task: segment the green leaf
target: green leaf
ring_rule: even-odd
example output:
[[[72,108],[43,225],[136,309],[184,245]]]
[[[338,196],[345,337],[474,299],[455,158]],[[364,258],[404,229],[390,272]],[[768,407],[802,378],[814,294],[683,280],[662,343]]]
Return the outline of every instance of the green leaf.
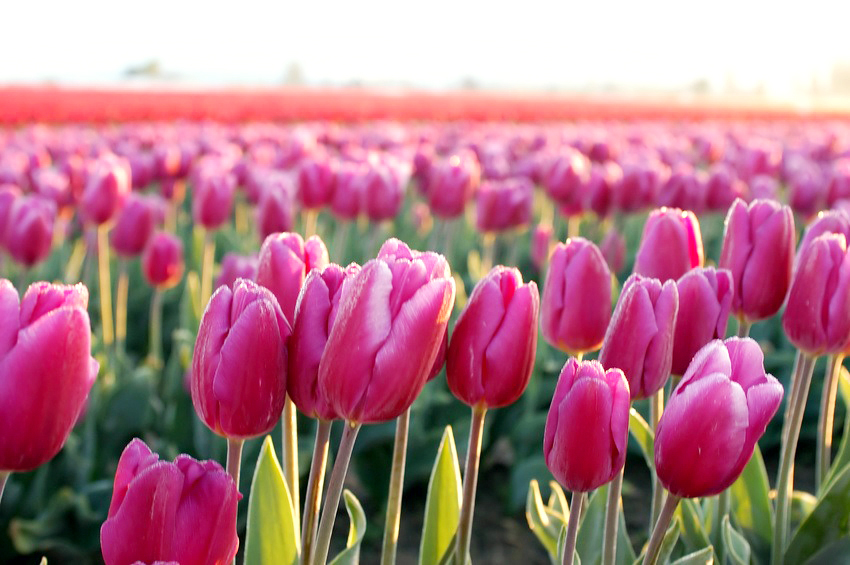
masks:
[[[635,408],[631,408],[629,418],[629,432],[639,445],[642,454],[650,470],[654,469],[654,435],[649,425],[637,411]]]
[[[736,565],[749,565],[750,561],[751,551],[750,547],[743,535],[736,531],[732,526],[728,515],[723,517],[722,525],[723,543],[725,547],[727,557]]]
[[[822,495],[829,488],[836,478],[846,467],[850,466],[850,375],[846,367],[842,367],[840,374],[838,386],[841,398],[845,406],[845,417],[843,434],[838,451],[825,480],[820,487],[819,495]]]
[[[567,516],[544,505],[537,480],[530,481],[526,505],[526,516],[529,527],[544,547],[554,563],[559,563],[558,540],[561,532],[565,526]]]
[[[803,563],[823,547],[841,538],[847,534],[848,526],[850,519],[850,467],[846,467],[835,479],[828,489],[823,493],[816,506],[802,523],[792,538],[785,555],[785,564],[791,564]]]
[[[735,522],[739,527],[753,550],[764,562],[768,562],[772,540],[774,520],[772,506],[769,494],[770,490],[766,468],[760,450],[756,445],[753,455],[740,476],[730,488],[731,512]]]
[[[298,562],[300,551],[300,540],[296,534],[297,530],[292,509],[291,497],[275,452],[271,437],[267,435],[260,451],[252,482],[249,500],[244,565],[294,564]]]
[[[457,452],[451,426],[446,426],[437,454],[429,482],[425,510],[425,516],[420,546],[419,565],[437,565],[449,549],[457,529],[462,499],[462,486]]]
[[[682,499],[676,510],[676,515],[681,520],[682,530],[682,539],[688,551],[696,551],[711,546],[710,540],[703,526],[703,520],[701,508],[693,499]]]
[[[686,555],[673,562],[671,565],[712,565],[714,562],[714,554],[711,547],[708,547]]]
[[[359,561],[360,548],[366,529],[366,517],[361,505],[355,495],[346,489],[343,493],[346,509],[349,516],[350,522],[349,534],[347,539],[346,548],[331,561],[329,565],[357,565]]]
[[[813,556],[810,560],[806,562],[806,565],[847,565],[850,561],[850,537],[844,537],[828,545]]]
[[[606,515],[607,500],[609,484],[597,489],[590,498],[587,508],[582,518],[577,537],[576,550],[582,557],[585,564],[594,565],[601,563]],[[615,564],[631,564],[635,557],[625,526],[625,518],[620,507],[620,518],[618,522],[617,550]]]

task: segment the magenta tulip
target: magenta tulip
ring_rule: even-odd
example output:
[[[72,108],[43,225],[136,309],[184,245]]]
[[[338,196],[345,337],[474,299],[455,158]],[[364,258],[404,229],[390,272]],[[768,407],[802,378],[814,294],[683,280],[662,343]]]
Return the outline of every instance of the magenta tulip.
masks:
[[[552,245],[553,231],[552,226],[544,224],[538,224],[532,232],[531,241],[531,258],[533,263],[537,269],[542,270],[548,262]]]
[[[826,233],[819,236],[802,248],[792,280],[785,311],[783,315],[783,328],[790,341],[798,348],[812,355],[837,353],[846,349],[850,340],[850,256],[847,252],[847,244],[844,234]]]
[[[694,355],[706,344],[712,340],[724,338],[731,308],[733,293],[733,281],[731,272],[727,269],[697,268],[688,272],[677,281],[679,308],[675,326],[672,367],[673,374],[682,375],[687,369]]]
[[[51,252],[56,211],[55,203],[38,195],[25,195],[14,200],[10,210],[5,235],[5,245],[11,256],[17,261],[27,267],[31,267],[47,258]]]
[[[460,152],[450,157],[437,161],[431,164],[428,175],[428,186],[426,191],[431,211],[437,216],[444,218],[454,218],[463,214],[466,206],[480,183],[481,175],[481,167],[473,152]]]
[[[378,222],[392,219],[399,213],[403,200],[406,181],[392,165],[381,163],[373,163],[360,170],[362,176],[358,177],[361,184],[360,196],[362,200],[361,207],[371,221]]]
[[[626,252],[626,242],[624,236],[615,228],[611,228],[606,233],[599,246],[600,251],[605,259],[612,273],[619,273],[623,268],[625,262]]]
[[[287,373],[287,343],[292,330],[270,290],[249,281],[238,279],[231,289],[223,285],[213,294],[201,321],[192,363],[191,392],[194,407],[201,420],[217,434],[229,438],[250,438],[269,432],[280,418],[285,400]]]
[[[514,228],[526,226],[531,220],[532,213],[533,185],[526,177],[516,177],[499,181],[495,180],[482,183],[477,193],[476,216],[476,225],[478,230],[482,232],[499,232]]]
[[[44,282],[35,283],[28,288],[19,304],[18,293],[11,283],[0,279],[0,311],[4,325],[0,329],[0,404],[0,471],[27,471],[36,468],[54,457],[62,447],[83,410],[89,392],[98,373],[98,364],[91,356],[91,329],[87,311],[88,291],[81,283],[75,286],[54,285]]]
[[[737,479],[752,456],[755,445],[778,408],[783,395],[782,385],[772,376],[765,373],[761,348],[750,338],[730,338],[725,341],[713,340],[703,347],[693,359],[679,384],[673,392],[661,417],[655,440],[655,462],[659,480],[671,494],[681,497],[703,497],[718,494],[727,488]]]
[[[623,371],[628,381],[632,399],[648,398],[663,387],[671,373],[674,333],[679,305],[679,297],[676,283],[668,280],[662,285],[658,279],[645,278],[635,274],[630,277],[624,285],[599,355],[599,361],[606,369],[617,368]]]
[[[778,311],[784,301],[791,280],[796,240],[792,210],[772,200],[756,200],[748,205],[739,199],[732,204],[726,219],[723,245],[719,266],[731,271],[734,283],[734,292],[732,310],[739,318],[750,323],[770,317]]]
[[[580,151],[568,146],[561,148],[557,154],[552,156],[542,175],[542,182],[549,197],[560,206],[568,208],[572,212],[579,212],[584,208],[585,194],[585,189],[590,177],[591,169],[590,161]]]
[[[519,270],[497,265],[476,285],[454,328],[447,352],[447,380],[449,388],[455,396],[470,407],[480,404],[487,408],[497,408],[512,404],[521,396],[528,384],[534,364],[537,341],[537,320],[539,309],[539,296],[536,284],[532,281],[525,285]]]
[[[294,194],[295,189],[288,177],[275,175],[278,178],[268,179],[262,191],[256,211],[257,229],[262,240],[272,234],[280,232],[288,232],[293,228],[295,211]]]
[[[233,252],[229,252],[224,255],[221,264],[221,270],[215,284],[215,288],[222,286],[227,286],[232,288],[234,282],[240,278],[256,281],[258,266],[258,255],[250,255],[244,256]]]
[[[85,220],[96,225],[101,225],[115,218],[129,196],[132,189],[131,171],[129,163],[126,159],[112,155],[99,159],[96,163],[95,163],[86,183],[80,203],[80,209]]]
[[[663,282],[667,280],[676,280],[691,269],[703,265],[704,260],[702,239],[698,220],[692,212],[668,208],[661,208],[651,212],[645,224],[640,246],[635,259],[634,272],[648,277],[657,278]]]
[[[183,249],[182,242],[174,235],[164,232],[157,232],[150,238],[143,252],[142,259],[142,271],[147,281],[151,286],[162,289],[172,288],[181,280],[184,269]]]
[[[585,492],[599,487],[609,482],[618,474],[625,464],[628,436],[630,397],[628,382],[620,369],[605,370],[597,361],[578,362],[575,358],[570,358],[561,372],[547,417],[544,435],[544,453],[546,465],[561,485],[573,492]]]
[[[343,283],[361,271],[359,265],[353,263],[344,269],[336,264],[329,264],[321,268],[314,269],[308,274],[298,299],[292,336],[289,342],[289,357],[287,390],[297,408],[310,417],[326,420],[336,419],[337,415],[318,387],[318,372],[320,361],[339,310],[339,304]]]
[[[142,253],[147,242],[152,235],[156,227],[157,221],[158,204],[150,198],[133,193],[128,198],[126,204],[120,212],[116,224],[110,234],[111,246],[121,255],[128,257],[133,257]]]
[[[409,408],[423,387],[432,368],[445,333],[455,294],[455,285],[445,257],[431,252],[414,252],[399,240],[389,239],[382,247],[377,258],[366,263],[358,274],[343,286],[337,316],[329,335],[327,344],[319,366],[319,384],[336,412],[347,420],[364,423],[392,420]]]
[[[559,243],[552,253],[544,285],[541,312],[542,335],[548,343],[573,355],[596,350],[601,346],[611,315],[611,275],[606,262],[598,248],[591,242],[583,238],[571,238],[565,243]]]
[[[209,230],[217,229],[230,219],[236,185],[235,175],[226,170],[221,170],[213,166],[208,166],[210,170],[199,174],[196,183],[193,187],[192,204],[193,220],[198,224]]]
[[[322,268],[328,264],[329,260],[326,246],[319,236],[313,235],[305,242],[298,233],[278,233],[267,236],[259,252],[257,282],[271,291],[276,298],[287,320],[294,320],[296,302],[306,276],[313,268]]]
[[[303,207],[307,209],[315,209],[323,207],[329,204],[333,195],[335,180],[335,171],[330,161],[319,158],[308,158],[299,166],[298,179],[298,197]]]
[[[106,565],[130,565],[136,563],[178,563],[182,565],[220,565],[230,563],[235,557],[239,543],[237,532],[237,507],[240,496],[233,480],[216,461],[198,461],[186,455],[180,455],[172,462],[161,461],[140,439],[133,439],[123,451],[116,470],[113,493],[107,518],[101,529],[101,550]]]

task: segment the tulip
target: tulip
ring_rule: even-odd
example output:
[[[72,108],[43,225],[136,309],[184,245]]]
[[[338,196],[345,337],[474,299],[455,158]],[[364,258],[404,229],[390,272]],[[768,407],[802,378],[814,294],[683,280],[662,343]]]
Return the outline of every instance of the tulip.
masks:
[[[294,320],[296,302],[306,275],[314,268],[322,268],[329,263],[327,248],[319,236],[312,236],[305,242],[298,233],[276,233],[268,236],[264,241],[259,254],[257,276],[257,282],[271,291],[279,303],[283,313],[288,321]]]
[[[0,245],[5,246],[5,235],[10,219],[14,204],[21,195],[21,191],[16,185],[10,184],[0,184]]]
[[[477,229],[482,232],[497,232],[527,225],[531,221],[532,211],[533,185],[526,177],[518,177],[497,181],[489,181],[482,183],[477,194],[476,215],[476,221]]]
[[[531,246],[531,258],[533,263],[538,270],[542,270],[547,263],[550,255],[551,243],[553,235],[553,229],[551,225],[545,224],[539,224],[534,229],[532,233]]]
[[[679,299],[679,308],[675,326],[673,346],[672,373],[679,375],[684,374],[695,354],[706,344],[714,339],[722,339],[725,335],[732,302],[733,290],[733,281],[731,272],[726,269],[700,268],[689,271],[676,282]]]
[[[605,259],[612,273],[618,273],[623,269],[626,253],[626,241],[622,234],[614,228],[610,228],[606,233],[599,246],[600,251]]]
[[[691,210],[699,212],[705,207],[705,195],[704,178],[689,165],[679,164],[673,171],[661,188],[658,195],[657,203],[663,206]]]
[[[470,152],[459,152],[446,159],[441,160],[431,164],[428,175],[428,187],[426,191],[431,211],[437,216],[443,218],[454,218],[463,214],[466,205],[473,195],[480,182],[481,176],[481,167],[475,155]]]
[[[294,187],[286,176],[275,180],[270,180],[263,190],[256,210],[258,231],[262,240],[274,233],[291,231],[294,221]]]
[[[583,238],[573,238],[564,243],[559,243],[552,252],[543,290],[541,321],[543,337],[552,345],[571,354],[579,354],[597,349],[601,346],[611,315],[611,275],[606,262],[598,248],[591,242]]]
[[[362,201],[361,207],[371,221],[378,222],[394,218],[400,210],[403,202],[406,179],[391,165],[379,163],[374,163],[362,169],[359,181],[362,187],[360,194]]]
[[[142,259],[142,271],[148,283],[155,288],[164,289],[172,288],[181,280],[184,268],[183,251],[182,241],[174,235],[164,232],[157,232],[150,238],[143,252]]]
[[[52,201],[37,195],[27,195],[15,198],[10,207],[8,221],[6,225],[5,240],[6,247],[13,258],[27,267],[31,267],[47,258],[52,248],[54,224],[56,215],[56,207]]]
[[[591,175],[591,163],[580,151],[568,146],[559,149],[559,154],[553,156],[551,161],[545,169],[541,179],[549,197],[561,206],[565,206],[572,212],[582,212],[584,200],[584,190]]]
[[[734,283],[732,309],[743,325],[773,316],[783,303],[790,284],[793,267],[796,238],[792,209],[771,200],[756,200],[748,205],[738,198],[730,207],[725,224],[723,246],[719,263],[720,267],[731,271]]]
[[[221,264],[221,270],[215,284],[215,288],[222,286],[227,286],[232,288],[234,282],[240,278],[256,281],[258,266],[258,256],[254,254],[244,256],[233,252],[229,252],[224,255]]]
[[[29,471],[52,459],[61,449],[82,412],[89,392],[98,373],[98,364],[91,356],[91,329],[87,311],[88,291],[82,284],[67,286],[41,282],[30,285],[19,304],[18,292],[9,281],[0,279],[0,310],[4,324],[0,332],[0,430],[0,475],[13,471]]]
[[[132,257],[141,254],[148,240],[153,233],[157,223],[157,203],[150,198],[133,193],[128,198],[126,204],[120,212],[116,224],[111,233],[111,244],[118,254],[127,257]]]
[[[840,234],[844,235],[846,240],[850,241],[850,216],[846,211],[840,210],[830,210],[826,211],[821,211],[816,218],[806,229],[797,251],[796,257],[797,261],[803,256],[806,249],[811,243],[815,239],[821,235],[831,233]]]
[[[455,325],[447,353],[447,380],[449,388],[455,396],[470,407],[482,404],[488,408],[507,406],[517,400],[528,384],[535,359],[539,302],[537,287],[534,281],[524,284],[519,270],[498,266],[477,284]]]
[[[237,532],[237,507],[240,496],[236,485],[216,461],[198,461],[186,455],[180,455],[172,462],[161,461],[140,439],[133,439],[123,451],[116,470],[114,488],[107,518],[101,529],[101,550],[106,565],[128,565],[142,561],[148,563],[175,562],[181,565],[214,565],[230,563],[235,557],[239,543]]]
[[[361,194],[363,189],[362,184],[359,179],[362,174],[360,170],[365,166],[358,163],[344,163],[338,168],[336,182],[332,198],[330,204],[333,214],[340,220],[351,220],[356,218],[361,210]]]
[[[606,369],[617,368],[622,370],[628,381],[632,399],[648,398],[662,388],[669,377],[672,363],[674,330],[679,310],[679,296],[676,283],[667,280],[663,285],[657,279],[645,278],[635,274],[630,277],[624,285],[599,355],[599,361]]]
[[[614,162],[607,162],[603,164],[594,164],[591,169],[590,177],[587,183],[587,190],[588,207],[596,213],[601,219],[609,216],[614,205],[615,193],[616,187],[622,182],[623,172],[620,166]]]
[[[217,434],[229,438],[247,438],[259,436],[271,430],[282,412],[286,388],[287,342],[292,331],[275,298],[269,290],[250,281],[238,279],[231,289],[223,285],[215,292],[202,318],[194,351],[192,366],[191,392],[194,407],[201,420]]]
[[[648,277],[657,278],[662,281],[677,279],[693,268],[702,266],[704,261],[702,240],[698,220],[692,212],[678,209],[660,208],[651,212],[646,222],[638,252],[635,259],[634,272]]]
[[[217,166],[208,165],[199,176],[195,185],[192,197],[193,218],[196,224],[200,225],[209,230],[217,229],[229,219],[231,215],[236,184],[235,176],[226,170],[219,170]]]
[[[111,155],[98,160],[90,174],[83,192],[80,209],[86,221],[99,226],[108,222],[113,219],[124,205],[132,190],[131,171],[129,162],[123,158]]]
[[[655,465],[659,479],[669,493],[652,535],[645,563],[654,562],[661,540],[680,497],[705,497],[721,493],[735,482],[752,456],[756,444],[779,407],[783,394],[783,386],[773,377],[765,373],[762,352],[758,344],[750,338],[730,338],[725,341],[713,340],[703,347],[696,355],[673,393],[661,418],[655,438]]]
[[[298,197],[303,207],[309,209],[321,208],[329,204],[333,195],[335,180],[335,172],[331,162],[325,159],[308,158],[301,164],[298,174]]]

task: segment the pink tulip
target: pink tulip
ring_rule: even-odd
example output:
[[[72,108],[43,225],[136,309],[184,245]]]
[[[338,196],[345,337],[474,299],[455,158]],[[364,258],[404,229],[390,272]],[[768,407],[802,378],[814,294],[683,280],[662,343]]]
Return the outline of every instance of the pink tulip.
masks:
[[[534,229],[532,233],[531,244],[531,259],[536,268],[540,270],[547,264],[550,254],[550,250],[552,245],[553,231],[552,225],[539,224]]]
[[[90,223],[101,225],[115,218],[129,196],[132,189],[131,171],[129,163],[126,159],[112,155],[98,159],[90,173],[83,192],[80,204],[80,209],[85,220]]]
[[[713,340],[703,347],[693,359],[679,384],[673,392],[661,417],[655,440],[655,463],[659,480],[671,494],[681,497],[704,497],[718,494],[730,486],[737,479],[752,456],[755,445],[778,408],[783,395],[782,385],[772,376],[765,373],[761,348],[750,338],[730,338],[725,341]]]
[[[27,267],[31,267],[47,258],[51,252],[56,211],[55,203],[38,195],[26,195],[15,199],[11,207],[5,233],[5,244],[11,256],[17,261]]]
[[[596,350],[601,346],[611,315],[611,273],[599,249],[591,242],[583,238],[571,238],[565,243],[559,243],[552,253],[544,285],[541,312],[542,335],[547,342],[562,350],[575,354]]]
[[[163,289],[173,288],[181,279],[184,271],[183,247],[181,240],[174,235],[164,232],[158,232],[151,237],[145,247],[142,257],[142,271],[147,281],[151,286]]]
[[[327,249],[323,241],[316,235],[312,236],[305,242],[298,233],[278,233],[267,236],[259,253],[257,277],[257,283],[269,289],[276,298],[287,321],[294,320],[296,303],[306,275],[314,268],[323,268],[329,261]]]
[[[262,240],[274,233],[291,231],[294,224],[294,194],[295,188],[288,176],[277,175],[266,180],[256,211],[258,232]]]
[[[723,246],[718,266],[732,271],[734,291],[732,309],[738,317],[751,323],[774,315],[783,303],[789,287],[793,268],[796,239],[792,209],[771,200],[756,200],[748,205],[739,199],[733,203],[726,218]]]
[[[127,445],[119,459],[108,516],[101,529],[101,548],[105,565],[128,565],[136,563],[178,563],[182,565],[217,565],[230,563],[235,557],[239,543],[237,532],[237,505],[241,497],[233,480],[216,461],[198,461],[186,455],[180,455],[172,462],[161,461],[141,440],[135,439]]]
[[[611,228],[606,233],[599,246],[600,251],[605,259],[612,273],[619,273],[623,268],[626,255],[626,242],[624,236],[615,228]]]
[[[240,278],[232,288],[220,286],[213,295],[204,313],[195,345],[192,367],[191,394],[196,413],[207,426],[217,434],[229,438],[249,438],[268,433],[280,419],[285,399],[287,375],[287,343],[292,330],[270,290]]]
[[[645,224],[640,246],[635,259],[634,272],[652,278],[657,278],[662,281],[677,279],[693,268],[702,266],[704,261],[702,240],[699,224],[695,215],[691,212],[678,209],[661,208],[651,212]]]
[[[632,399],[648,398],[663,387],[671,373],[675,325],[679,308],[679,297],[676,283],[668,280],[662,285],[657,279],[645,278],[635,274],[630,277],[624,285],[599,355],[599,361],[606,369],[617,368],[623,371],[628,381]]]
[[[603,164],[594,164],[591,169],[591,173],[586,187],[587,207],[594,212],[601,218],[609,217],[614,206],[617,186],[622,182],[623,172],[619,165],[614,162],[607,162]]]
[[[406,181],[393,166],[381,163],[373,163],[361,170],[362,175],[359,179],[362,188],[360,194],[362,201],[361,207],[371,221],[378,222],[392,219],[399,213],[403,200]]]
[[[323,207],[329,204],[332,198],[335,184],[335,172],[330,160],[319,158],[308,158],[300,164],[298,175],[298,197],[303,207],[307,209],[315,209]]]
[[[693,357],[705,344],[714,339],[722,339],[725,335],[733,297],[733,281],[732,274],[728,269],[698,268],[688,272],[676,282],[679,299],[679,308],[675,328],[672,368],[673,374],[682,375],[687,369]]]
[[[342,220],[348,220],[355,219],[361,211],[361,194],[363,189],[362,184],[359,179],[362,173],[359,171],[365,166],[359,163],[350,163],[346,162],[341,164],[337,170],[337,176],[334,190],[330,205],[333,213],[336,217]]]
[[[826,233],[817,237],[800,250],[783,318],[783,328],[790,341],[798,348],[812,355],[837,353],[846,349],[850,340],[850,256],[847,252],[846,238],[843,234]]]
[[[447,356],[447,380],[449,388],[455,396],[470,407],[482,404],[488,408],[502,407],[513,403],[521,396],[528,384],[534,364],[537,342],[537,320],[539,309],[539,296],[536,284],[532,281],[524,285],[519,270],[497,265],[477,284],[456,323],[450,341]]]
[[[318,372],[320,361],[339,310],[339,304],[343,283],[350,279],[360,271],[359,265],[353,263],[344,269],[334,264],[311,270],[306,279],[298,299],[292,336],[289,342],[289,357],[287,390],[297,408],[310,417],[328,420],[337,419],[337,414],[318,388]]]
[[[0,279],[0,308],[3,324],[0,334],[0,436],[0,469],[7,471],[27,471],[36,468],[54,457],[63,446],[81,413],[98,371],[98,364],[91,356],[91,329],[87,311],[88,291],[81,283],[75,286],[54,285],[44,282],[35,283],[28,288],[19,304],[18,293],[11,283]]]
[[[459,152],[450,157],[432,163],[428,173],[429,184],[427,190],[428,201],[432,212],[442,218],[454,218],[463,214],[466,205],[472,197],[480,182],[481,176],[481,168],[477,159],[472,152]]]
[[[585,492],[601,486],[612,480],[624,466],[627,448],[630,399],[628,382],[620,369],[605,370],[598,361],[579,362],[574,358],[570,358],[561,371],[548,414],[544,434],[544,453],[546,465],[561,485],[573,492]]]
[[[580,151],[568,146],[561,148],[557,154],[552,156],[551,160],[544,170],[542,177],[542,182],[550,198],[556,202],[559,206],[566,207],[572,212],[579,212],[583,209],[585,189],[591,175],[591,163]]]
[[[192,200],[193,218],[196,224],[200,225],[209,230],[217,229],[230,219],[236,185],[236,179],[229,171],[212,166],[208,166],[203,172],[199,174],[193,189]]]
[[[476,216],[477,229],[481,232],[498,232],[525,226],[531,221],[532,212],[533,186],[527,178],[519,177],[496,181],[489,181],[482,183],[477,193]]]
[[[147,242],[155,230],[157,222],[157,210],[158,204],[150,198],[133,193],[128,198],[126,204],[120,212],[115,226],[111,232],[110,237],[112,246],[121,256],[132,257],[141,254]]]
[[[445,258],[432,252],[416,253],[399,240],[389,239],[382,247],[376,259],[368,262],[343,288],[337,316],[329,335],[327,344],[319,366],[319,385],[336,412],[347,420],[366,423],[390,420],[399,416],[411,405],[423,387],[432,368],[445,333],[455,294],[455,285]]]
[[[243,256],[232,252],[224,254],[221,264],[221,270],[215,284],[215,288],[222,286],[227,286],[232,288],[234,282],[240,278],[256,281],[258,266],[258,255],[252,255]]]

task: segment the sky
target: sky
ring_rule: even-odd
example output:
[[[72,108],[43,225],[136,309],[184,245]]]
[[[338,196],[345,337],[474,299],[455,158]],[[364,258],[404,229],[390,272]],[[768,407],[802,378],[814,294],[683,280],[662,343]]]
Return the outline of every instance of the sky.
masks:
[[[347,85],[354,82],[438,89],[455,88],[468,78],[483,86],[520,89],[579,88],[609,84],[646,88],[675,88],[706,79],[717,90],[731,78],[743,89],[763,84],[769,92],[784,95],[816,78],[827,82],[831,68],[838,61],[850,62],[850,46],[845,29],[850,17],[850,2],[815,0],[806,3],[719,0],[699,2],[665,0],[599,1],[526,0],[522,3],[475,0],[434,0],[416,3],[400,0],[321,1],[317,0],[239,1],[149,0],[142,2],[95,0],[55,1],[13,1],[1,7],[5,21],[0,39],[0,85],[51,81],[70,84],[117,84],[125,69],[154,60],[184,83],[207,85],[278,85],[292,65],[297,64],[307,84]]]

